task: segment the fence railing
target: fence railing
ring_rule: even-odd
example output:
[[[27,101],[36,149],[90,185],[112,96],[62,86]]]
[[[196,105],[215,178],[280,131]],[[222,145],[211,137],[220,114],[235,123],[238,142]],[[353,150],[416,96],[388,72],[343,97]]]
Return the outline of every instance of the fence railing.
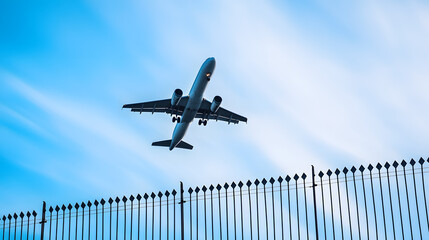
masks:
[[[4,239],[50,239],[60,240],[96,239],[123,240],[142,239],[243,239],[403,239],[429,239],[429,223],[426,190],[429,168],[429,160],[414,160],[372,165],[330,170],[317,173],[288,175],[275,178],[267,178],[183,189],[183,184],[179,190],[113,198],[47,207],[43,205],[42,214],[38,215],[36,211],[3,215],[0,222],[0,236]]]

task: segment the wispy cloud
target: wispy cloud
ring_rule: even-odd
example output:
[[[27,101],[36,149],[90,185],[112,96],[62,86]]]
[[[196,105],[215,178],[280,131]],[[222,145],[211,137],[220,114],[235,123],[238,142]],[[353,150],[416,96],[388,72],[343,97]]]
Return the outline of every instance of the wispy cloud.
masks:
[[[351,163],[369,162],[380,159],[387,160],[398,157],[407,157],[397,151],[393,139],[397,138],[397,128],[406,126],[387,126],[384,114],[389,114],[397,108],[391,104],[392,109],[373,107],[381,104],[379,98],[384,98],[385,85],[380,83],[396,81],[402,82],[406,79],[396,77],[391,79],[371,77],[371,82],[366,78],[377,66],[365,69],[360,66],[354,66],[352,62],[343,62],[340,58],[349,54],[364,57],[351,48],[342,53],[327,54],[327,49],[317,45],[317,39],[311,40],[298,29],[307,27],[305,24],[294,22],[294,18],[286,16],[273,5],[258,3],[246,4],[242,3],[230,4],[224,3],[221,12],[209,10],[207,14],[218,20],[206,20],[207,28],[195,28],[198,38],[188,39],[189,30],[186,24],[192,19],[197,22],[203,21],[198,13],[175,13],[180,20],[169,26],[161,23],[158,27],[163,29],[166,39],[173,30],[176,39],[186,39],[183,44],[196,46],[196,51],[221,53],[217,56],[219,62],[217,72],[218,81],[227,81],[218,92],[227,93],[225,99],[239,99],[246,104],[239,104],[239,111],[246,113],[253,113],[262,120],[254,122],[249,117],[249,125],[246,130],[253,133],[249,135],[258,147],[276,164],[283,162],[288,165],[285,159],[289,148],[276,151],[272,140],[278,144],[294,142],[295,147],[291,147],[291,152],[301,149],[294,157],[340,163],[340,161]],[[191,53],[185,53],[185,48],[168,48],[165,50],[174,56],[183,56],[186,60]],[[342,158],[324,154],[314,149],[315,143]],[[237,85],[242,90],[229,92],[226,88]],[[408,108],[402,115],[418,115],[416,111],[412,111]],[[309,137],[305,140],[296,141],[303,133]],[[240,18],[231,13],[240,8]],[[296,168],[305,168],[309,162],[305,162]],[[366,17],[357,12],[357,19]],[[423,87],[424,83],[419,80],[416,84]],[[368,102],[368,96],[373,94],[373,98]],[[406,116],[401,121],[408,122]],[[386,68],[381,62],[380,67]],[[386,88],[392,89],[394,85]],[[424,110],[419,107],[418,111]]]
[[[93,105],[83,103],[78,100],[67,99],[63,97],[53,96],[51,94],[37,90],[24,82],[15,76],[9,76],[9,85],[22,96],[53,118],[54,125],[49,128],[55,128],[57,139],[67,144],[67,141],[60,140],[59,136],[69,138],[75,145],[79,147],[80,151],[87,152],[87,156],[93,156],[91,160],[85,158],[83,162],[76,159],[72,162],[66,163],[62,161],[62,167],[67,167],[69,170],[79,172],[79,166],[70,167],[76,164],[84,164],[93,165],[93,169],[84,176],[91,182],[98,182],[93,177],[94,164],[102,166],[107,164],[116,171],[120,170],[125,176],[133,176],[127,166],[132,165],[141,167],[141,163],[136,159],[143,159],[146,166],[148,164],[156,167],[157,162],[151,162],[151,159],[142,147],[149,144],[143,137],[124,125],[117,122],[118,120],[102,111],[97,110]],[[110,158],[103,153],[111,153],[119,150],[106,150],[106,147],[113,146],[123,152],[127,152],[136,157],[121,160]],[[58,175],[48,170],[47,174],[51,175]],[[95,176],[102,178],[103,175],[95,174]],[[64,176],[57,176],[64,181]],[[100,141],[98,144],[90,141]],[[80,172],[85,175],[85,170]],[[39,125],[36,129],[42,129]]]
[[[285,168],[292,167],[284,157],[291,156],[309,160],[299,162],[293,169],[306,169],[310,162],[323,162],[322,166],[327,165],[348,164],[415,157],[409,153],[414,151],[417,156],[425,155],[423,134],[429,130],[423,123],[429,118],[424,107],[429,99],[421,92],[427,85],[422,76],[428,75],[426,68],[418,63],[424,55],[408,54],[419,45],[425,53],[428,48],[423,44],[427,31],[427,22],[424,13],[426,8],[417,4],[409,6],[410,12],[400,11],[401,6],[394,5],[386,8],[384,3],[359,3],[335,6],[319,3],[320,11],[326,14],[342,28],[351,33],[347,39],[335,33],[342,30],[325,24],[331,23],[318,12],[312,12],[317,15],[307,21],[323,20],[319,23],[326,31],[322,37],[313,24],[299,21],[292,13],[293,6],[279,7],[273,3],[239,2],[221,2],[208,8],[204,14],[194,10],[200,6],[174,5],[159,10],[175,19],[154,22],[155,35],[163,41],[163,54],[180,60],[185,68],[178,72],[191,71],[194,64],[183,63],[200,61],[201,57],[215,55],[218,63],[214,79],[207,91],[207,97],[221,92],[227,106],[233,110],[251,116],[245,130],[251,141],[276,166],[282,163]],[[180,43],[180,47],[171,43],[171,36]],[[119,30],[123,26],[112,20]],[[146,8],[143,4],[138,6],[143,12]],[[411,138],[415,139],[413,143],[404,141]],[[325,37],[322,42],[317,38]],[[282,149],[277,146],[284,144]],[[147,18],[157,18],[151,15]]]

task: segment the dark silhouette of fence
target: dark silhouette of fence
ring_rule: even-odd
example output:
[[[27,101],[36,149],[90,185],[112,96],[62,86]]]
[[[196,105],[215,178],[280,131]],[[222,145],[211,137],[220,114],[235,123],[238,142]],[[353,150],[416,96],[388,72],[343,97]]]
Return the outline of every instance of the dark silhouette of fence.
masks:
[[[182,183],[179,191],[174,190],[119,198],[120,197],[47,207],[43,203],[42,214],[38,215],[36,211],[4,215],[1,219],[0,236],[4,240],[42,239],[68,240],[93,239],[97,240],[168,239],[242,239],[366,239],[429,239],[429,224],[426,193],[427,177],[429,161],[421,158],[418,162],[414,160],[364,166],[322,171],[316,175],[313,171],[309,176],[305,173],[251,181],[236,182],[184,189]]]

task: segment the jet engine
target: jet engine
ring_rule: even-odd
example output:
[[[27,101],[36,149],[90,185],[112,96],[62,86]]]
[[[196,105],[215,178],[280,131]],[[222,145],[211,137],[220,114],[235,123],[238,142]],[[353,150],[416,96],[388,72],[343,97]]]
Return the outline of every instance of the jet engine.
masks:
[[[217,112],[217,111],[219,108],[222,101],[222,98],[219,96],[215,96],[210,107],[211,112],[213,113]]]
[[[183,94],[183,91],[180,89],[176,89],[173,94],[171,100],[171,104],[172,106],[176,106],[180,100]]]

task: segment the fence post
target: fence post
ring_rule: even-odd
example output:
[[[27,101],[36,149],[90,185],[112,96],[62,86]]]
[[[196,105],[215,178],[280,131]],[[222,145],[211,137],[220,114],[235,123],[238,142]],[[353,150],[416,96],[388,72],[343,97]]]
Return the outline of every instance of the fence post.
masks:
[[[317,185],[316,186],[315,179],[315,175],[314,166],[312,165],[311,164],[312,168],[312,180],[313,196],[314,212],[315,222],[315,226],[316,240],[320,239],[319,238],[318,227],[317,215],[316,200],[316,196],[315,189]]]
[[[183,188],[183,184],[184,183],[180,182],[180,196],[181,212],[181,240],[184,240],[184,202],[183,195],[184,191]]]
[[[46,222],[45,216],[46,208],[46,203],[47,202],[43,201],[42,212],[42,218],[40,223],[41,225],[41,240],[45,239],[44,238],[44,226]]]

